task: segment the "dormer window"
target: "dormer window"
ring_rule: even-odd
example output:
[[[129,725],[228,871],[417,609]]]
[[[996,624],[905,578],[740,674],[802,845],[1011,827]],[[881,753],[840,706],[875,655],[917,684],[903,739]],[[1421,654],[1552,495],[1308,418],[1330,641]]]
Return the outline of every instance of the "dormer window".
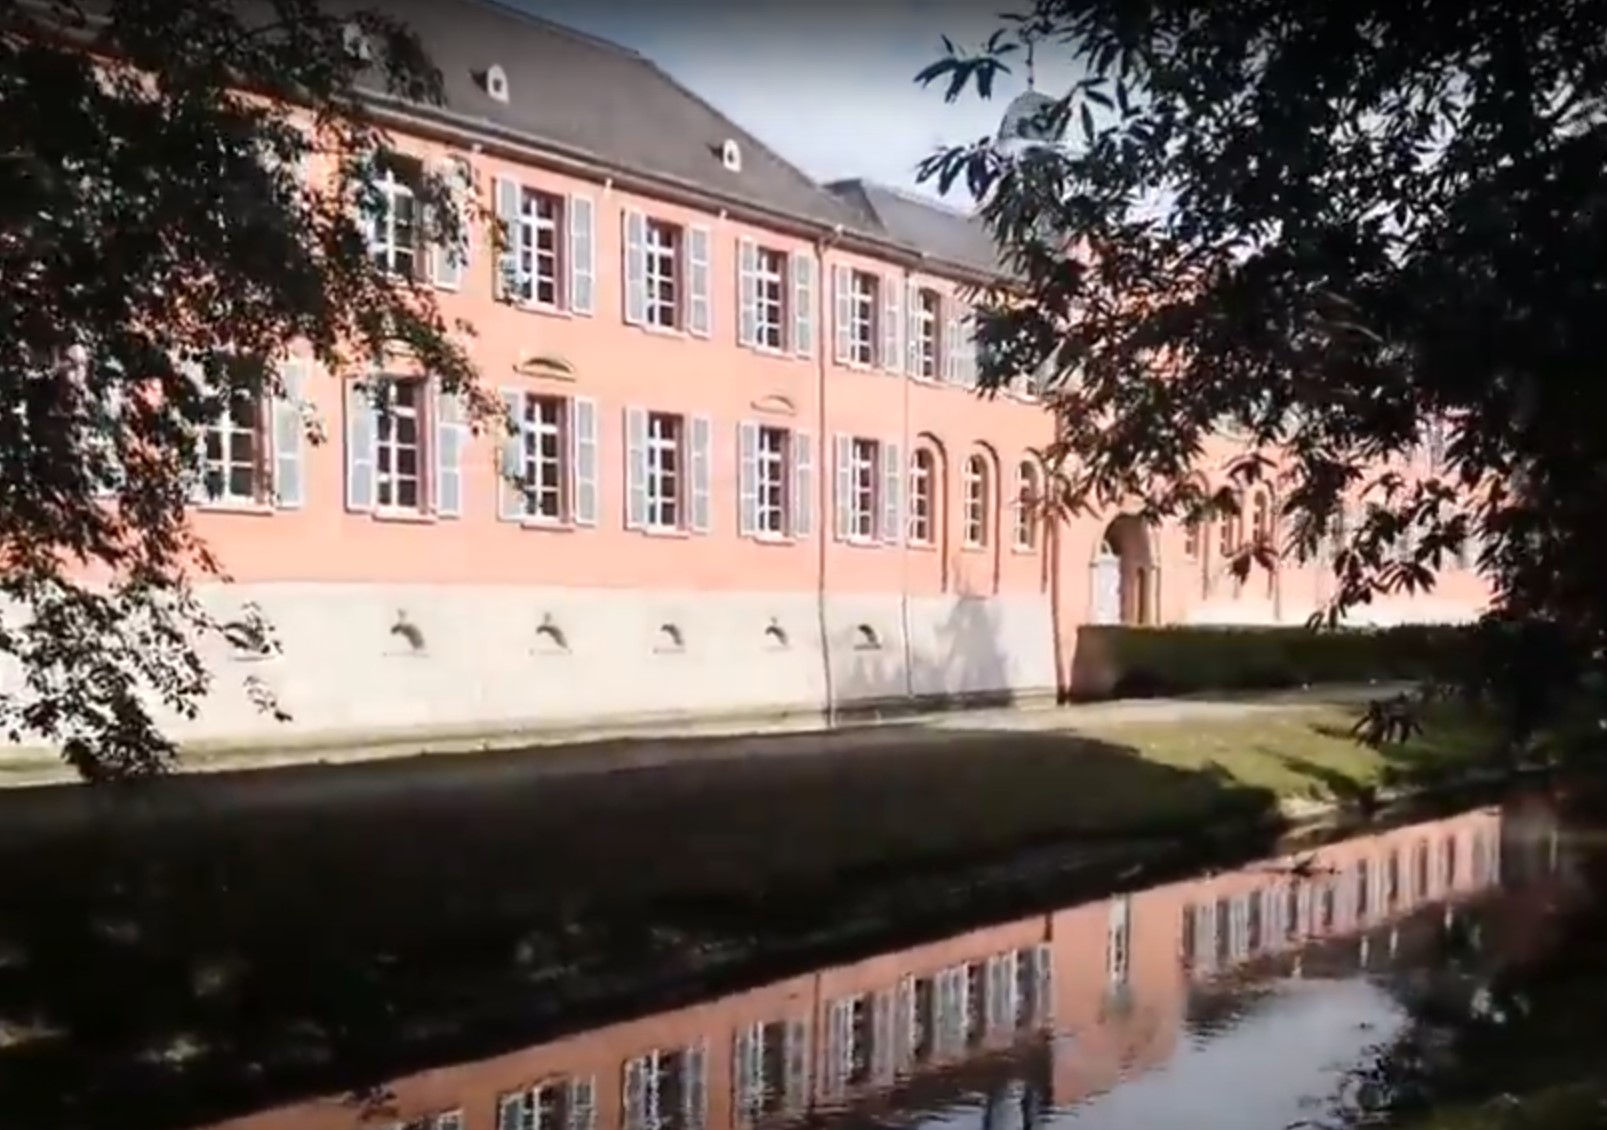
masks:
[[[357,60],[366,63],[372,61],[372,46],[368,37],[361,26],[356,21],[350,21],[343,28],[343,44],[348,54]]]
[[[741,150],[737,142],[731,139],[726,139],[721,146],[721,158],[723,166],[730,172],[740,172],[742,164]]]
[[[487,94],[494,100],[504,103],[508,102],[509,94],[508,78],[504,69],[498,65],[492,65],[487,70],[484,77],[484,83]]]

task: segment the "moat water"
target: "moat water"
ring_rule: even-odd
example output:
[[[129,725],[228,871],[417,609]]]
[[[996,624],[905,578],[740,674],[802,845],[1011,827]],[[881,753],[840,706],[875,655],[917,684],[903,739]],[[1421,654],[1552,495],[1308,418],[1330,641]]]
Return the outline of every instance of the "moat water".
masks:
[[[337,809],[280,816],[275,836],[196,841],[169,835],[160,851],[87,821],[61,841],[39,843],[32,863],[15,848],[0,880],[0,1098],[7,1127],[179,1126],[266,1130],[745,1130],[792,1125],[1249,1129],[1368,1124],[1401,1095],[1425,1103],[1425,1047],[1454,1044],[1459,1028],[1533,1021],[1516,982],[1597,933],[1607,807],[1557,790],[1538,790],[1495,804],[1284,853],[1258,862],[903,941],[891,949],[847,944],[829,962],[722,978],[704,975],[741,947],[738,925],[589,924],[579,907],[534,930],[518,884],[422,876],[416,886],[377,875],[366,893],[341,884]],[[454,850],[448,825],[401,821],[391,832]],[[533,885],[564,861],[527,853],[507,861]],[[1607,982],[1607,960],[1566,974]],[[292,842],[322,845],[287,867]]]

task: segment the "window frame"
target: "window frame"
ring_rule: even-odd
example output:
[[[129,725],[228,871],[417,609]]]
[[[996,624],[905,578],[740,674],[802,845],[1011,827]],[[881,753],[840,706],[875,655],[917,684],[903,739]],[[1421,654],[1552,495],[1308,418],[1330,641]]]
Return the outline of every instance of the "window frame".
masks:
[[[421,161],[404,155],[394,155],[384,161],[375,182],[381,201],[380,211],[367,213],[364,219],[369,254],[384,273],[391,277],[413,279],[421,278],[425,248],[421,233],[421,214],[420,189],[424,174]],[[397,214],[399,202],[405,202],[409,215],[407,228],[411,240],[405,245],[398,240]],[[399,271],[396,260],[398,253],[405,251],[409,270]]]
[[[979,452],[968,456],[962,469],[962,544],[965,549],[975,551],[988,549],[991,517],[988,495],[990,490],[989,460]]]
[[[795,433],[790,429],[761,423],[757,426],[754,441],[754,536],[761,540],[779,541],[791,538],[794,505],[792,479],[794,471],[793,445]],[[775,491],[779,500],[775,506],[768,505],[766,499],[767,486]],[[766,483],[766,471],[773,471],[776,477],[775,483]],[[778,446],[776,451],[767,450],[766,442],[773,439]],[[767,525],[767,518],[774,518],[774,527]]]
[[[754,296],[754,347],[762,352],[780,354],[788,352],[793,346],[791,329],[793,321],[789,296],[792,282],[790,254],[762,244],[754,244],[753,292]],[[767,337],[773,328],[775,339],[773,343]],[[775,319],[773,325],[766,320],[772,313]]]
[[[884,451],[881,442],[875,439],[855,435],[849,437],[849,474],[851,482],[848,541],[862,545],[878,543],[882,510],[882,462]],[[868,478],[868,485],[863,479]]]
[[[878,351],[881,343],[880,328],[881,307],[880,278],[873,273],[855,268],[849,274],[850,302],[849,364],[861,368],[875,368],[878,360]]]
[[[566,238],[568,220],[568,200],[562,195],[520,183],[515,252],[521,303],[545,313],[566,310],[568,268]],[[551,261],[551,299],[544,299],[540,293],[543,282],[541,267],[544,261]],[[550,254],[543,251],[540,245],[543,235],[551,236]],[[547,218],[540,214],[543,207],[549,207],[551,214]],[[529,258],[529,269],[524,265],[527,254]]]
[[[265,510],[271,507],[272,436],[269,401],[262,393],[256,392],[247,397],[236,397],[201,428],[201,489],[195,505],[204,510]],[[251,457],[249,461],[253,489],[249,495],[240,495],[228,490],[234,467],[238,465],[229,458],[229,436],[249,435],[251,439]],[[240,427],[233,417],[235,406],[248,403],[251,416],[250,428]],[[214,461],[209,454],[212,436],[218,436],[222,458]],[[219,475],[222,490],[214,495],[208,488],[208,481],[215,472]]]
[[[1037,552],[1040,547],[1042,521],[1035,508],[1039,501],[1041,472],[1036,462],[1029,458],[1018,461],[1016,472],[1017,480],[1016,502],[1012,536],[1012,547],[1014,551],[1025,554]]]
[[[942,349],[943,297],[939,291],[929,287],[918,287],[917,292],[916,311],[917,371],[913,376],[918,380],[934,383],[940,382],[943,374]]]
[[[643,327],[656,332],[683,333],[688,331],[688,271],[685,259],[688,245],[687,229],[682,225],[646,214],[643,229],[642,258],[644,296]],[[668,321],[658,321],[661,311],[668,311]],[[666,300],[660,293],[661,288],[667,288],[669,296]]]
[[[924,549],[936,546],[937,514],[938,461],[935,453],[930,447],[917,445],[911,456],[907,489],[909,527],[906,532],[906,541],[910,546]]]
[[[647,410],[646,415],[646,432],[643,451],[646,510],[643,531],[652,534],[680,533],[688,530],[690,521],[689,430],[688,417],[681,413]],[[655,435],[655,431],[668,423],[673,435]],[[668,523],[659,519],[667,507],[670,517]],[[662,490],[664,483],[672,484],[667,497]],[[666,452],[671,466],[665,470]]]
[[[530,390],[521,397],[522,416],[520,422],[520,522],[527,524],[545,526],[568,526],[574,521],[571,507],[573,438],[571,426],[572,407],[568,397]],[[541,438],[547,435],[555,435],[557,451],[550,459],[541,451]],[[549,496],[556,498],[556,514],[546,514],[539,508],[539,498]],[[555,483],[536,482],[541,478],[541,468],[550,463],[555,467]],[[541,411],[550,406],[556,412],[556,422],[550,423],[539,418]]]
[[[374,414],[374,499],[373,514],[378,517],[422,518],[430,516],[431,491],[433,487],[431,461],[434,455],[429,398],[430,381],[425,377],[386,375],[377,378],[388,402]],[[394,431],[398,417],[395,400],[397,389],[408,387],[415,401],[401,418],[412,420],[416,433],[412,448],[415,458],[415,468],[411,477],[415,484],[415,501],[411,506],[394,502],[397,481],[403,481],[395,469],[396,457],[407,448],[395,440]],[[388,450],[392,465],[389,471],[383,469],[384,458]],[[381,501],[388,484],[394,501]],[[392,430],[392,437],[387,444],[386,433]]]

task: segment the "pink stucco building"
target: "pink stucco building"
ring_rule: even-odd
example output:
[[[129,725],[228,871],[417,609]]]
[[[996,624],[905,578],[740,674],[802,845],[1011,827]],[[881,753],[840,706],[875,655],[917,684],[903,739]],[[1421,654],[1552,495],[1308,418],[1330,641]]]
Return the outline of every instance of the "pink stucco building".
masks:
[[[403,354],[387,358],[382,378],[394,411],[378,415],[361,395],[299,359],[287,366],[299,403],[243,407],[215,428],[199,525],[237,582],[207,595],[226,611],[252,601],[274,621],[284,654],[267,660],[217,651],[218,689],[198,720],[173,723],[186,738],[299,738],[391,732],[467,735],[516,732],[537,725],[820,716],[856,706],[1053,695],[1069,681],[1077,627],[1091,621],[1298,623],[1325,595],[1321,569],[1290,567],[1237,586],[1218,565],[1242,530],[1147,529],[1116,514],[1048,529],[1016,503],[1043,475],[1033,450],[1050,438],[1051,420],[1024,382],[1008,395],[980,399],[959,287],[988,278],[996,261],[986,233],[966,214],[859,181],[819,185],[640,55],[477,0],[405,0],[388,6],[417,29],[442,70],[449,104],[443,110],[374,101],[405,157],[386,176],[386,206],[370,223],[375,256],[434,285],[446,317],[472,322],[477,364],[521,424],[517,439],[470,435],[460,413]],[[511,234],[511,252],[500,256],[484,223],[461,249],[420,245],[411,187],[424,168],[448,170]],[[1435,598],[1372,607],[1377,619],[1464,617],[1483,602],[1483,586],[1467,571],[1451,574]],[[269,686],[295,721],[279,726],[251,706],[246,682]],[[1275,505],[1247,499],[1246,522],[1272,522]],[[308,443],[300,424],[318,419],[328,442]],[[314,186],[329,171],[314,158],[302,172]]]

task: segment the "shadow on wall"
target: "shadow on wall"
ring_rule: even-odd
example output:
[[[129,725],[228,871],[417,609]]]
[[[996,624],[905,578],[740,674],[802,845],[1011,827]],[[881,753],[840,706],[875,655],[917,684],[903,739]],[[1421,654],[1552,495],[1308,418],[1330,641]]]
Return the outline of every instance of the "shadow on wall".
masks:
[[[1135,835],[1187,835],[1191,859],[1207,857],[1225,828],[1259,849],[1273,797],[1215,774],[1155,764],[1125,746],[1069,734],[924,729],[894,724],[867,728],[840,742],[828,735],[606,743],[587,748],[157,780],[126,793],[74,788],[0,792],[0,1012],[8,1042],[0,1062],[0,1108],[16,1126],[169,1127],[531,1043],[578,1023],[653,1007],[723,977],[731,981],[804,964],[800,943],[836,923],[838,952],[883,950],[902,936],[942,936],[981,917],[1072,901],[1060,869],[1004,868],[1025,853]],[[649,746],[680,764],[632,764],[633,753]],[[566,757],[615,771],[552,771]]]
[[[931,635],[935,645],[924,648],[912,639],[906,653],[900,636],[883,638],[868,625],[857,625],[847,637],[848,663],[838,666],[837,698],[846,712],[882,713],[903,701],[913,710],[1010,705],[1017,700],[1017,692],[1011,685],[1011,665],[1003,647],[999,625],[989,601],[980,597],[960,596]],[[843,642],[833,641],[833,649],[843,648]]]

